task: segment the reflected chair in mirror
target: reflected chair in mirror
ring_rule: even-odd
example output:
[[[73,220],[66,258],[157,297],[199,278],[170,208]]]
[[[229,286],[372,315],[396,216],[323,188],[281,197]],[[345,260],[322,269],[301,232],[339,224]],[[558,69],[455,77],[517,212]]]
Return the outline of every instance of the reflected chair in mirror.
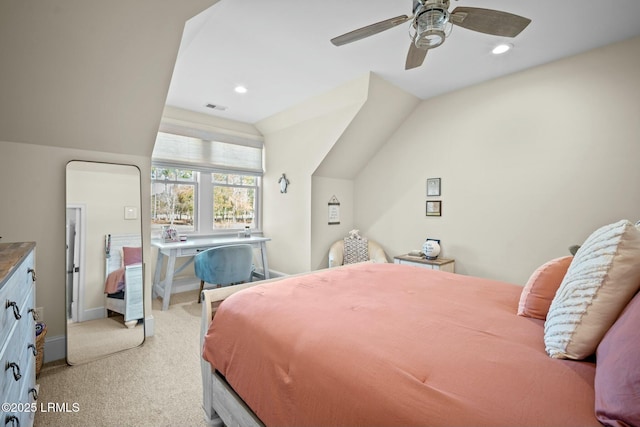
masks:
[[[328,260],[329,268],[359,262],[387,263],[388,259],[382,247],[376,242],[365,237],[360,236],[358,230],[352,230],[347,237],[333,243],[329,250]]]
[[[201,252],[194,257],[195,274],[200,280],[200,291],[198,297],[198,303],[201,303],[201,296],[205,283],[211,284],[219,287],[233,285],[251,281],[254,269],[253,260],[253,250],[251,245],[245,244],[238,244],[215,247]]]

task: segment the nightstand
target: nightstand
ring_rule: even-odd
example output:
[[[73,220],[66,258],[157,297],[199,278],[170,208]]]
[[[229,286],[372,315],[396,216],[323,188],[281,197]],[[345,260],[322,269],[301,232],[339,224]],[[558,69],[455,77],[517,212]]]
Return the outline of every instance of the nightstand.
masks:
[[[394,263],[399,264],[404,264],[411,265],[423,268],[444,271],[454,273],[455,271],[455,259],[438,258],[434,260],[430,260],[423,258],[412,256],[406,255],[394,256]]]

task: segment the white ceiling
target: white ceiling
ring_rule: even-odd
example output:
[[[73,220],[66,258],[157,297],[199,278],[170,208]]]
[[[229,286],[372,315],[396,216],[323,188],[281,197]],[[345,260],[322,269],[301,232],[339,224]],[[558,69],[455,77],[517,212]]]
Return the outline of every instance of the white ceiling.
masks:
[[[498,57],[489,53],[493,46],[504,39],[456,27],[443,45],[429,52],[422,67],[405,71],[404,66],[409,40],[407,23],[368,38],[340,47],[333,46],[329,40],[348,31],[395,16],[411,13],[412,0],[327,0],[312,2],[289,0],[222,0],[187,23],[167,99],[168,105],[250,123],[254,123],[371,71],[406,91],[424,99],[618,41],[640,35],[640,1],[562,0],[509,1],[505,0],[452,0],[450,11],[459,5],[502,10],[530,18],[532,22],[517,38],[507,40],[515,46],[509,53]],[[242,95],[233,92],[236,85],[246,85],[248,92]],[[204,107],[208,103],[226,106],[225,112]]]

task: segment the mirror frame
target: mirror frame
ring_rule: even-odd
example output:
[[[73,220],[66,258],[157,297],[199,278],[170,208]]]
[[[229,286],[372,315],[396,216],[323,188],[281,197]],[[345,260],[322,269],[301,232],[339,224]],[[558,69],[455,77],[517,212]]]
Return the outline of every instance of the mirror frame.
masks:
[[[138,165],[130,164],[73,159],[67,162],[65,169],[65,231],[65,289],[66,342],[66,362],[70,365],[77,365],[95,360],[133,348],[143,344],[146,338],[145,323],[146,317],[144,300],[145,294],[145,272],[143,228],[141,211],[142,205],[142,174]],[[139,271],[141,276],[139,284],[142,288],[135,291],[140,291],[142,317],[136,321],[130,322],[128,326],[119,320],[119,326],[111,322],[103,322],[109,325],[111,331],[106,331],[97,336],[93,335],[89,341],[102,344],[105,340],[98,337],[104,338],[108,336],[120,326],[129,334],[126,339],[122,341],[122,345],[106,349],[102,348],[98,353],[94,353],[90,356],[83,358],[70,357],[70,349],[73,345],[70,330],[74,323],[70,321],[72,314],[71,301],[78,301],[78,292],[74,293],[69,284],[69,276],[78,273],[84,275],[86,271],[98,265],[97,270],[105,276],[101,278],[100,286],[104,286],[109,260],[108,250],[111,240],[111,233],[97,230],[93,232],[92,243],[92,263],[85,259],[78,265],[70,264],[68,248],[69,231],[67,230],[70,220],[68,215],[70,207],[74,208],[85,207],[79,210],[85,212],[84,217],[80,217],[82,222],[79,228],[80,232],[88,238],[86,228],[89,222],[88,217],[92,207],[79,200],[70,200],[70,187],[72,180],[72,166],[77,164],[86,166],[89,173],[94,165],[98,168],[97,172],[109,173],[108,169],[112,166],[132,171],[132,176],[136,174],[137,182],[137,196],[129,196],[127,200],[109,199],[108,207],[115,205],[113,210],[110,209],[111,215],[107,220],[119,221],[121,226],[116,228],[115,236],[139,236],[140,254],[141,263],[140,268],[133,267],[126,272],[137,275]],[[109,319],[106,298],[102,289],[105,300],[104,307],[95,307],[96,319]],[[101,248],[103,265],[97,260],[96,245],[102,244],[94,242],[96,235],[104,236],[104,244]],[[123,221],[136,220],[137,227],[135,232],[117,231],[132,229]],[[108,181],[103,181],[102,186],[103,194],[116,194],[112,188],[108,188]],[[80,244],[83,257],[88,258],[86,238]],[[91,279],[93,284],[100,282],[95,273]],[[112,262],[119,262],[121,256],[119,252]],[[84,271],[79,273],[77,267],[83,267]],[[108,226],[104,229],[111,230],[111,226]],[[138,330],[141,336],[138,340]],[[82,172],[82,167],[77,169]],[[97,210],[101,213],[105,211]],[[119,219],[115,219],[117,214]],[[116,342],[121,340],[116,338]],[[75,322],[79,324],[84,322]]]

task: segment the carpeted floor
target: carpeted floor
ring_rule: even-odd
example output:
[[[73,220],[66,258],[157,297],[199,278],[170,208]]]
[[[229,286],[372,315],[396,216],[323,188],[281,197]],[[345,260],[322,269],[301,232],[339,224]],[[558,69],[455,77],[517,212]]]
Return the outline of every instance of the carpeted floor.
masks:
[[[201,306],[197,302],[197,290],[172,296],[169,311],[160,311],[161,300],[154,300],[155,335],[146,339],[142,346],[84,364],[71,366],[55,362],[44,365],[37,380],[40,385],[38,402],[39,408],[46,408],[55,403],[58,409],[68,407],[66,411],[39,411],[35,418],[35,426],[137,426],[205,426],[202,404],[202,387],[200,371],[199,335]]]
[[[141,323],[132,328],[124,327],[123,315],[114,315],[116,316],[77,323],[69,323],[67,331],[67,358],[74,365],[102,358],[104,354],[109,354],[135,347],[141,344],[144,339],[144,328]]]

